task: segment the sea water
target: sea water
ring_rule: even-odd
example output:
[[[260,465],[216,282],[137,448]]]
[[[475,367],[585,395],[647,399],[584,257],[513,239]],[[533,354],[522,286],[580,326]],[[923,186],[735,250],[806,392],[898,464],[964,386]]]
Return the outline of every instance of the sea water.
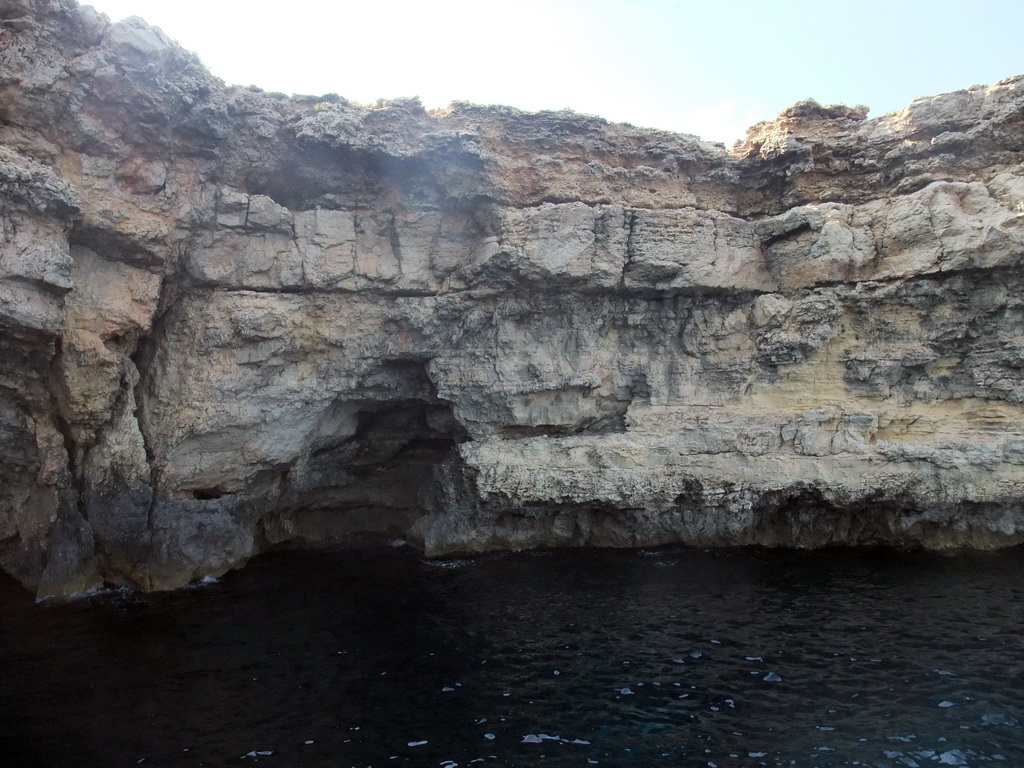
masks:
[[[332,766],[688,766],[1024,766],[1024,550],[952,555],[855,550],[816,551],[671,549],[648,551],[583,550],[504,554],[461,560],[426,561],[408,546],[354,551],[273,553],[256,559],[244,570],[173,593],[104,592],[64,604],[35,603],[9,579],[0,586],[0,766]]]

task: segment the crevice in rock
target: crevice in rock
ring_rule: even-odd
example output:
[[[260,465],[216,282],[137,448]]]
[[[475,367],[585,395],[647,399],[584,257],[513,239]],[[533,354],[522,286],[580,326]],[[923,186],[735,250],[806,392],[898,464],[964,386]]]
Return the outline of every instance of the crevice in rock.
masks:
[[[624,433],[626,429],[625,417],[632,400],[616,400],[606,407],[606,412],[599,417],[572,424],[504,425],[499,434],[503,439],[515,440],[536,437],[559,437],[575,435],[584,435],[591,436]]]
[[[94,251],[110,261],[121,262],[155,272],[162,268],[162,259],[159,255],[140,246],[133,238],[131,233],[125,233],[105,228],[78,224],[69,232],[68,241],[69,246],[82,246]]]
[[[140,336],[129,358],[139,374],[134,393],[136,410],[134,414],[143,443],[146,459],[150,472],[150,486],[152,494],[147,520],[147,528],[153,530],[153,515],[158,499],[159,477],[159,467],[150,436],[150,431],[146,416],[146,389],[150,382],[150,371],[162,342],[187,291],[178,276],[185,274],[184,265],[186,254],[186,246],[180,246],[175,267],[166,271],[160,286],[157,308],[147,333]]]
[[[763,250],[767,250],[777,243],[786,240],[794,238],[805,232],[811,231],[813,226],[808,222],[802,222],[793,228],[767,237],[761,241],[761,246]]]
[[[63,338],[58,335],[55,339],[55,350],[51,361],[50,378],[50,386],[55,406],[53,410],[54,422],[63,439],[74,494],[79,511],[83,510],[85,490],[81,461],[84,457],[86,446],[79,446],[75,438],[71,424],[65,416],[61,396],[62,388],[58,369],[63,352]]]
[[[402,248],[399,235],[396,216],[392,213],[390,218],[389,227],[389,237],[391,249],[396,260],[401,264],[403,260],[402,252]]]
[[[204,489],[197,489],[192,492],[193,498],[197,500],[213,500],[221,498],[226,495],[231,495],[217,488],[206,488]]]
[[[512,425],[504,426],[501,431],[501,437],[512,440],[525,439],[535,437],[557,437],[569,435],[574,433],[570,427],[565,425],[539,424],[541,425]]]
[[[638,219],[638,213],[634,210],[627,210],[625,213],[625,221],[627,232],[626,240],[625,257],[622,276],[619,287],[620,291],[625,289],[625,278],[636,257],[636,253],[635,232]]]

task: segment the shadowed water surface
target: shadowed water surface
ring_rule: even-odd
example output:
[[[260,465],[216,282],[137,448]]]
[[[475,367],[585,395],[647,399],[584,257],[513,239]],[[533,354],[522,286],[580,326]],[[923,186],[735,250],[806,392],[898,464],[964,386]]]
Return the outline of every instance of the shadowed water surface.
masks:
[[[378,550],[271,554],[215,583],[170,594],[106,593],[64,605],[34,604],[9,580],[0,584],[0,766],[35,766],[375,766],[830,766],[1024,765],[1024,569],[1024,551],[948,556],[856,551],[789,552],[756,550],[559,551],[429,563],[405,547]]]

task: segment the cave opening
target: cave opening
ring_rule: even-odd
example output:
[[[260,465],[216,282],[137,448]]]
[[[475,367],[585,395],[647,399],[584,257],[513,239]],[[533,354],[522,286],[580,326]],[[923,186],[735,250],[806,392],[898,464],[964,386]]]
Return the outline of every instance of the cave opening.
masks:
[[[386,378],[402,381],[394,399],[356,400],[339,399],[324,417],[320,437],[312,444],[308,455],[288,475],[278,508],[262,520],[262,532],[268,545],[305,545],[384,542],[402,538],[423,512],[423,498],[435,486],[435,468],[451,456],[470,435],[454,416],[451,404],[439,398],[422,361],[399,361],[387,367]]]

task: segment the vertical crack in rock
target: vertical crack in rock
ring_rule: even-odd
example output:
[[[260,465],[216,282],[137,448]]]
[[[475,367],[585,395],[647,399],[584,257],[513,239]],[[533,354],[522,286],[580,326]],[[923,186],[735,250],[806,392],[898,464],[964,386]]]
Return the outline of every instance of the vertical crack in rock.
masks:
[[[54,595],[67,596],[98,587],[98,578],[94,553],[95,543],[92,529],[86,517],[84,468],[82,464],[86,448],[75,438],[73,428],[67,417],[57,368],[62,354],[61,337],[56,336],[48,379],[53,407],[53,420],[62,439],[66,468],[58,472],[55,504],[51,512],[52,525],[48,533],[44,568],[38,576],[38,591],[40,595]]]
[[[397,224],[397,218],[395,214],[391,213],[390,218],[389,237],[389,241],[393,256],[400,265],[403,261],[402,254],[402,249]]]
[[[149,567],[155,556],[156,509],[162,494],[160,462],[152,435],[153,425],[149,422],[152,403],[150,395],[160,346],[165,340],[185,294],[186,265],[190,242],[178,243],[174,251],[175,257],[165,268],[157,293],[155,310],[148,328],[138,336],[129,358],[136,371],[136,377],[130,388],[134,406],[129,416],[134,421],[141,444],[145,469],[144,486],[127,490],[129,501],[136,510],[138,518],[131,531],[119,531],[134,556],[122,557],[122,562],[111,565],[116,569],[118,579],[142,588],[153,588]]]
[[[51,360],[50,379],[50,385],[56,406],[53,414],[56,425],[63,439],[64,448],[67,455],[67,464],[77,505],[80,511],[84,504],[84,484],[82,462],[87,446],[78,444],[73,434],[71,425],[66,415],[66,408],[62,404],[63,399],[61,395],[63,389],[57,369],[60,364],[59,360],[63,354],[63,344],[62,339],[59,335],[55,340],[54,354]]]
[[[636,257],[636,249],[635,234],[638,217],[637,211],[628,209],[625,212],[625,223],[627,232],[626,239],[625,256],[621,278],[619,284],[619,290],[625,290],[627,275]]]
[[[149,369],[155,355],[156,340],[161,337],[166,317],[173,312],[173,301],[169,306],[159,310],[149,333],[141,337],[131,358],[139,374],[138,380],[134,387],[135,399],[135,409],[134,413],[143,442],[146,460],[150,475],[149,482],[153,495],[146,516],[146,528],[152,531],[153,517],[153,509],[160,486],[157,462],[149,431],[144,404],[146,400],[146,389],[149,377]],[[165,302],[169,292],[166,278],[161,287],[161,304]]]

